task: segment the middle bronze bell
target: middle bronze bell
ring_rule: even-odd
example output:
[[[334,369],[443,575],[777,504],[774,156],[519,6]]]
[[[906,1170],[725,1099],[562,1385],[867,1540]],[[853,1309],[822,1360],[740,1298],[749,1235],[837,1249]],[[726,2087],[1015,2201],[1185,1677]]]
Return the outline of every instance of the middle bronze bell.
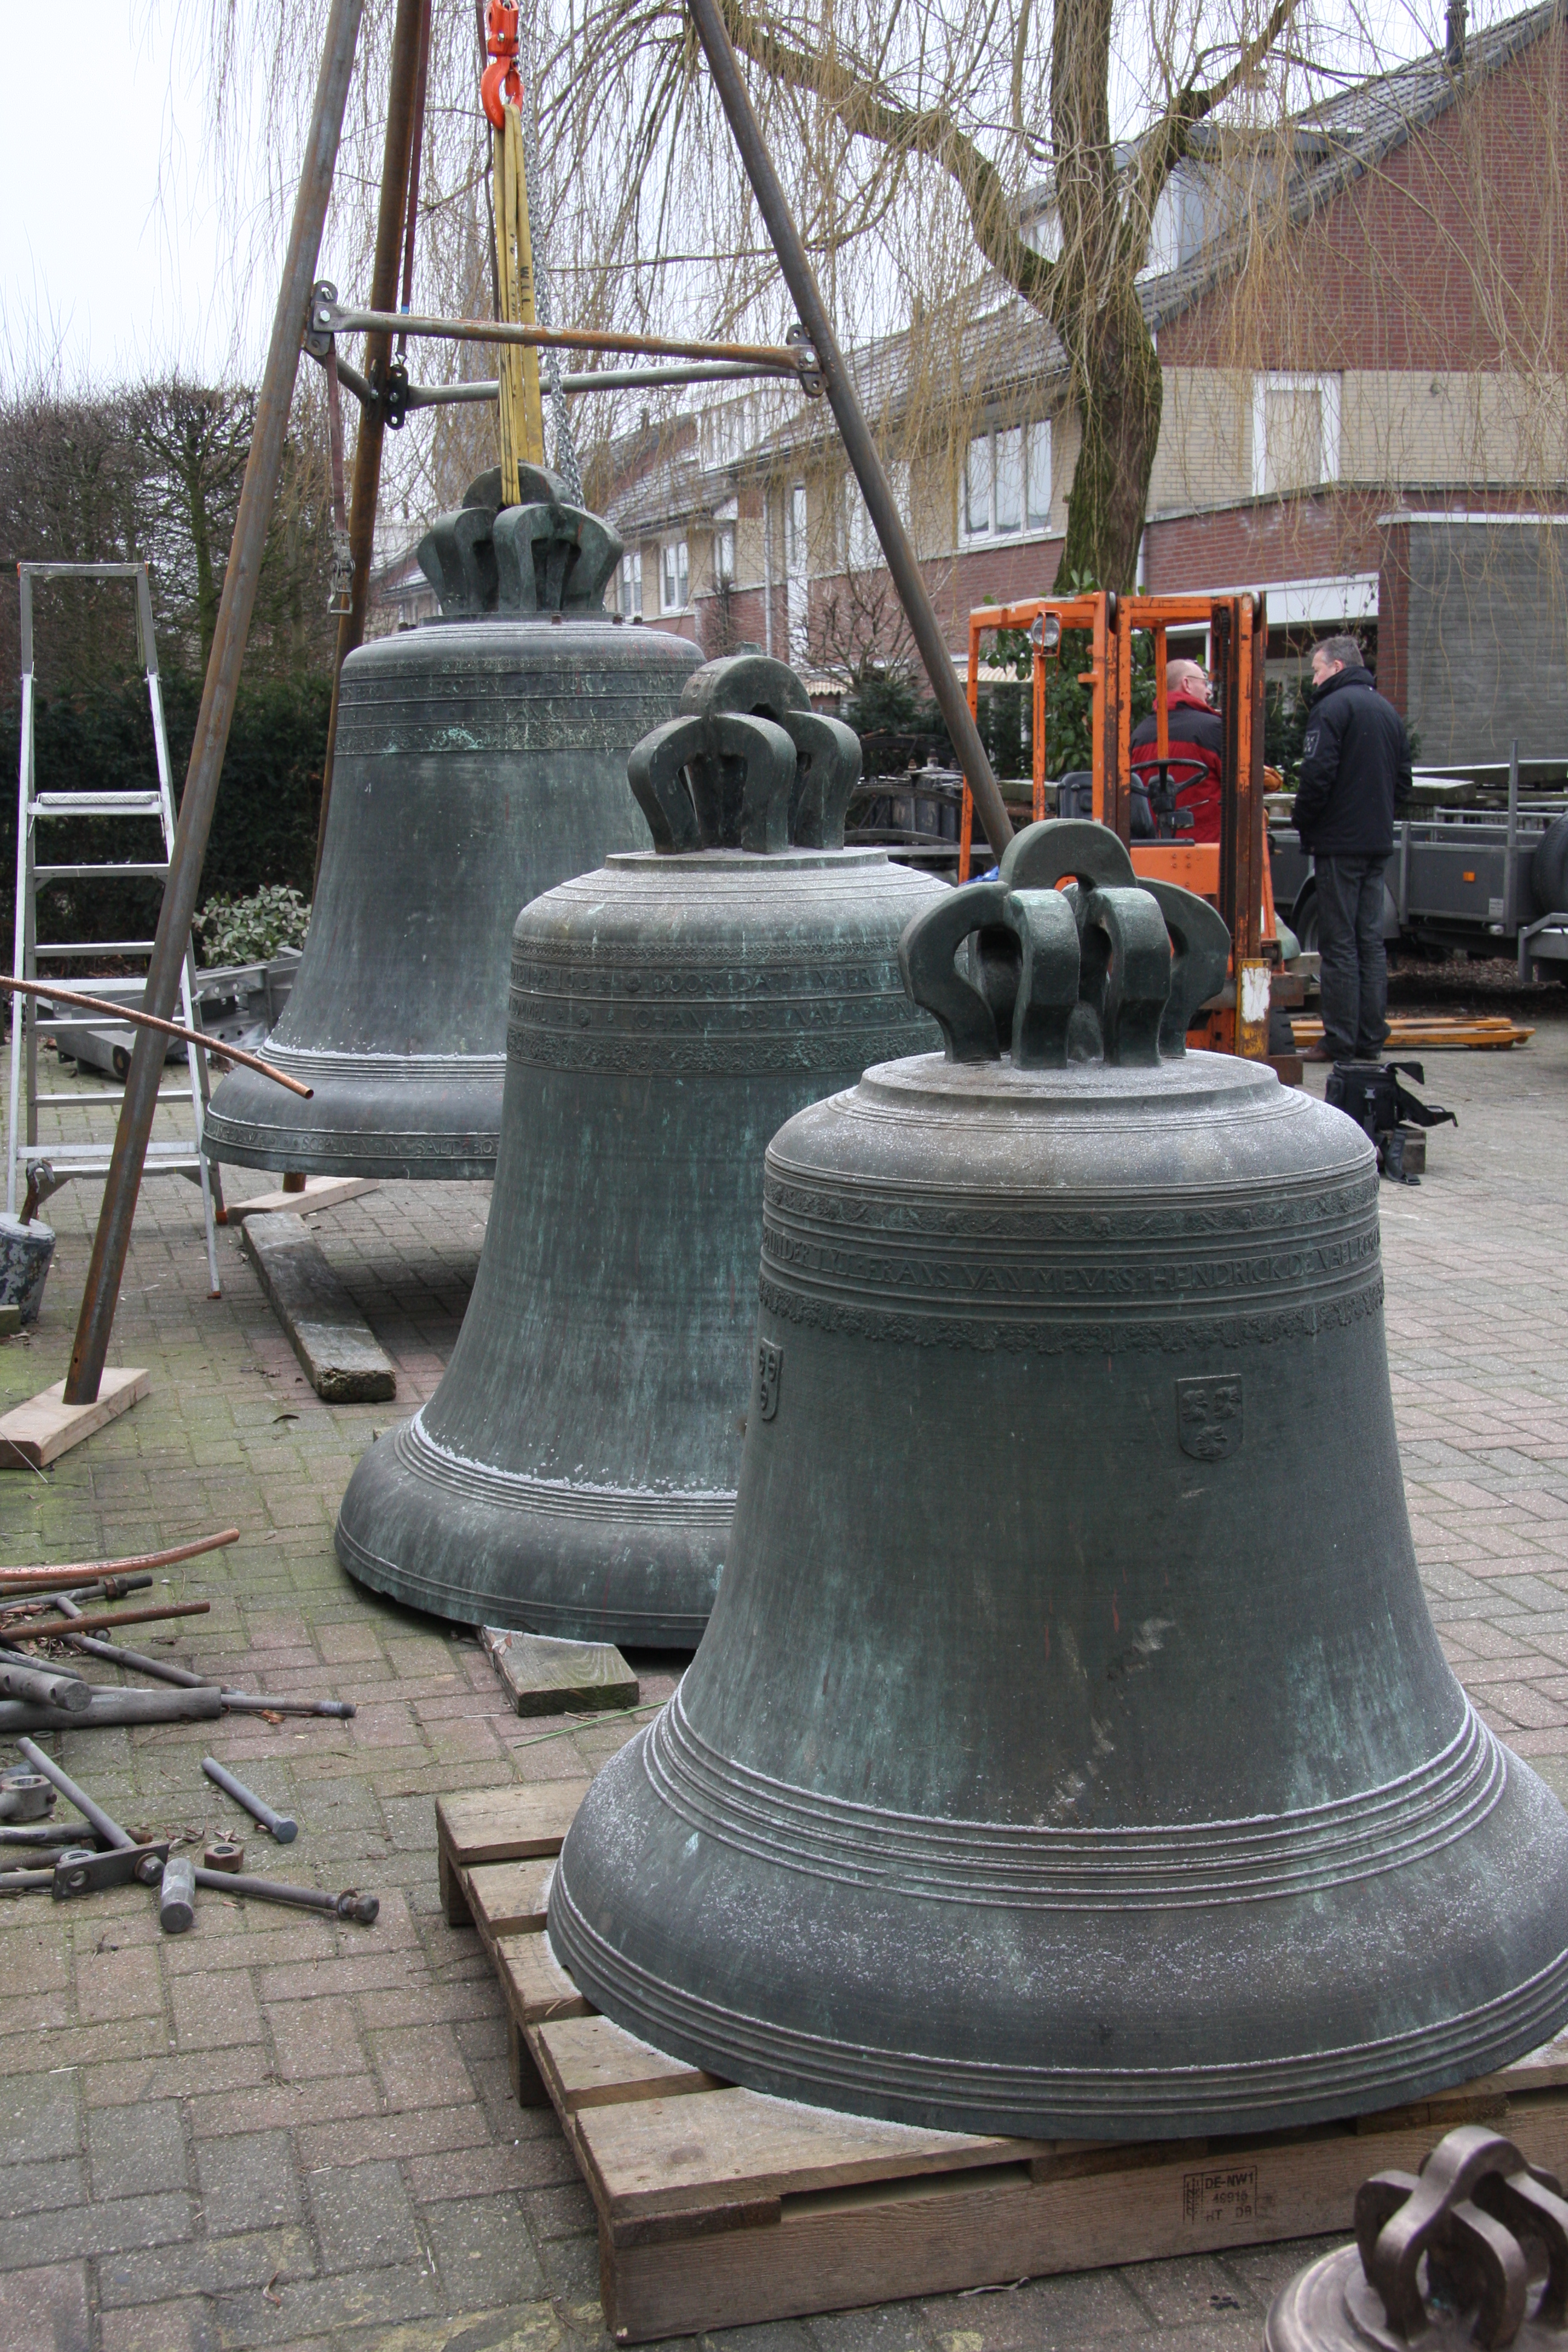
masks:
[[[476,1286],[450,1365],[430,1402],[363,1455],[346,1490],[335,1531],[339,1559],[360,1581],[439,1616],[645,1646],[695,1647],[710,1612],[728,1545],[747,1404],[766,1142],[795,1111],[855,1083],[868,1065],[933,1047],[936,1025],[904,994],[897,943],[910,916],[948,895],[945,884],[843,843],[845,808],[861,763],[852,730],[812,712],[804,685],[784,664],[752,651],[706,664],[685,683],[681,715],[643,739],[627,772],[656,843],[548,892],[521,911],[513,936],[508,1056],[496,1186]]]

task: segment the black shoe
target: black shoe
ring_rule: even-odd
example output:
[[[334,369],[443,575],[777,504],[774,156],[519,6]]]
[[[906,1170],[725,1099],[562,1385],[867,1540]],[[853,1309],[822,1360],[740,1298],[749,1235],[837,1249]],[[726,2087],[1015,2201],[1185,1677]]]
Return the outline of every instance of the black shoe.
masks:
[[[1305,1063],[1317,1063],[1334,1064],[1348,1057],[1342,1055],[1325,1042],[1314,1045],[1304,1049],[1300,1057]]]

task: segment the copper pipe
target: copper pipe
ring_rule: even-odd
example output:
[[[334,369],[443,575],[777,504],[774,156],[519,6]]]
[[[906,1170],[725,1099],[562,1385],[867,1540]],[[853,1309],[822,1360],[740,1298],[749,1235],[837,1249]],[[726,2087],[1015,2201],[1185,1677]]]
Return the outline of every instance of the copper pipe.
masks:
[[[210,1035],[93,995],[69,990],[50,982],[28,982],[0,974],[0,987],[14,993],[30,994],[90,1010],[114,1020],[165,1034],[204,1048],[211,1055],[246,1066],[305,1098],[310,1098],[314,1091],[256,1056],[215,1039]]]
[[[165,1550],[118,1559],[68,1563],[56,1567],[0,1568],[0,1599],[7,1591],[39,1590],[47,1580],[65,1589],[110,1577],[163,1568],[238,1542],[240,1530],[233,1528]]]

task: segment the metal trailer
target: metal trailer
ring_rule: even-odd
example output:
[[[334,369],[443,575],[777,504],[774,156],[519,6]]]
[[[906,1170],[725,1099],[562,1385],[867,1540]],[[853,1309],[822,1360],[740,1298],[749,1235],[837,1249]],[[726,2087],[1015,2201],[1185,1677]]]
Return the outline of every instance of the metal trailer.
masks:
[[[1521,765],[1516,753],[1508,767],[1507,810],[1451,806],[1400,821],[1384,880],[1384,938],[1415,948],[1462,949],[1477,954],[1517,953],[1521,979],[1533,978],[1537,963],[1555,968],[1554,976],[1568,979],[1568,794],[1531,793],[1528,805],[1521,807]],[[1315,882],[1310,859],[1291,825],[1272,824],[1268,833],[1275,899],[1306,950],[1319,947]],[[1417,784],[1431,772],[1416,771]]]

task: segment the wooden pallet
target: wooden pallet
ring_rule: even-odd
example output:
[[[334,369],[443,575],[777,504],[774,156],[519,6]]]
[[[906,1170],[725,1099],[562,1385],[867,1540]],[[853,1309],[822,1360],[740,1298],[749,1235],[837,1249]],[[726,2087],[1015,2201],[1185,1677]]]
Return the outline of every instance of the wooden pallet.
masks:
[[[650,2049],[596,2013],[553,1957],[542,1930],[555,1856],[588,1783],[574,1780],[445,1798],[437,1804],[442,1901],[449,1924],[477,1927],[506,1997],[513,2089],[525,2105],[551,2103],[598,2210],[605,2321],[617,2343],[630,2343],[1079,2270],[1349,2230],[1355,2189],[1371,2174],[1392,2166],[1412,2170],[1443,2133],[1462,2121],[1485,2120],[1516,2138],[1532,2163],[1568,2171],[1568,2036],[1493,2076],[1399,2110],[1291,2132],[1191,2142],[1031,2141],[931,2131],[809,2108],[733,2086]]]
[[[1385,1056],[1414,1050],[1428,1051],[1462,1047],[1479,1050],[1503,1050],[1529,1041],[1534,1031],[1505,1015],[1395,1015],[1389,1018],[1389,1033],[1380,1052]],[[1323,1025],[1320,1017],[1295,1016],[1290,1023],[1297,1051],[1322,1042]]]

